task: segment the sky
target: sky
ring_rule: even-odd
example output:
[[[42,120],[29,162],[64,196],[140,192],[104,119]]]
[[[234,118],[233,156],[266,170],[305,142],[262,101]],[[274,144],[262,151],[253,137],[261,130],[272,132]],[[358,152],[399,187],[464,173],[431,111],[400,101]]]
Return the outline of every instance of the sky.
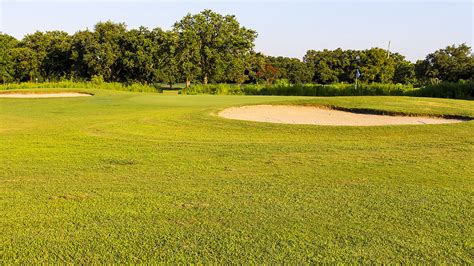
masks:
[[[341,48],[346,49],[366,49],[377,46],[386,49],[391,41],[391,51],[403,54],[411,61],[422,59],[429,53],[448,45],[465,43],[472,47],[473,41],[473,26],[474,0],[468,1],[448,0],[444,1],[414,0],[392,1],[388,0],[370,1],[325,1],[295,0],[291,1],[277,0],[242,0],[238,1],[226,0],[173,0],[162,1],[141,0],[137,1],[91,0],[36,1],[28,0],[13,1],[9,0],[0,0],[0,31],[20,39],[25,35],[36,31],[61,30],[71,33],[88,28],[92,29],[95,23],[102,21],[124,22],[130,28],[136,28],[142,25],[151,28],[159,27],[163,29],[170,29],[174,23],[188,13],[197,13],[205,9],[211,9],[222,14],[234,14],[243,26],[256,30],[258,34],[255,49],[268,55],[302,58],[308,49],[316,50]]]

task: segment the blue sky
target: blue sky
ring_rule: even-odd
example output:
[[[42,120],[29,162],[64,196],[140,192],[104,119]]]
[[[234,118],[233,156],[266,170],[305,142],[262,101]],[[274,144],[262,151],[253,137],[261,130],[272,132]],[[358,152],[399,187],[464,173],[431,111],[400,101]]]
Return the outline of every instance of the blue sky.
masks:
[[[169,29],[173,23],[189,12],[194,13],[209,9],[225,14],[235,14],[240,22],[245,26],[256,30],[259,34],[256,44],[256,50],[271,55],[281,55],[301,58],[310,49],[363,49],[374,47],[386,48],[390,39],[392,51],[406,55],[409,60],[422,59],[428,53],[451,44],[466,43],[472,47],[473,41],[473,1],[467,1],[343,1],[283,1],[261,0],[227,1],[210,0],[193,1],[189,0],[165,1],[114,1],[110,0],[94,1],[16,1],[0,0],[0,31],[21,38],[26,34],[39,30],[62,30],[72,33],[85,28],[92,28],[96,22],[110,20],[117,22],[125,22],[130,29],[143,25],[151,28],[158,27]]]

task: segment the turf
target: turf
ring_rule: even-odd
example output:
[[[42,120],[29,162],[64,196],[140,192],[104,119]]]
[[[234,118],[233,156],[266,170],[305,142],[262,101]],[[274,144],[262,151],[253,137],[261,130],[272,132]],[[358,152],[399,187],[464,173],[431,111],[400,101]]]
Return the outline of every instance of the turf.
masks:
[[[2,264],[21,263],[139,263],[162,262],[185,263],[306,263],[310,262],[381,263],[473,263],[474,249],[473,225],[474,167],[474,121],[457,124],[365,127],[333,127],[285,125],[228,120],[215,116],[216,111],[228,106],[274,102],[299,104],[332,105],[347,108],[360,108],[428,115],[453,115],[474,117],[474,101],[399,97],[349,97],[315,98],[244,96],[186,96],[85,90],[97,94],[93,97],[58,99],[0,99],[0,260]]]

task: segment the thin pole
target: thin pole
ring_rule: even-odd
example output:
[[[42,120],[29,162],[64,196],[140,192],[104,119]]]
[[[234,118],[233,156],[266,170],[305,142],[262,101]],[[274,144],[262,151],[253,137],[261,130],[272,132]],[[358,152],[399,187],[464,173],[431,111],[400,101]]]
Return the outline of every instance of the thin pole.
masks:
[[[358,85],[358,78],[356,73],[355,85],[355,89],[357,93]]]
[[[390,58],[390,50],[391,42],[390,40],[388,44],[387,55],[387,59]]]

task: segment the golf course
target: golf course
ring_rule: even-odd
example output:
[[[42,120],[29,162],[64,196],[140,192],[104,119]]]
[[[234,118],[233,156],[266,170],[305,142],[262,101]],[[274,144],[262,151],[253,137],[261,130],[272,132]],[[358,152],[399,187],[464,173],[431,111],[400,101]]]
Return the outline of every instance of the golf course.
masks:
[[[213,0],[133,1],[129,0],[23,1],[0,0],[0,193],[0,265],[474,265],[474,64],[472,20],[473,1],[337,1]]]
[[[3,264],[73,263],[78,264],[131,263],[239,264],[314,263],[375,263],[472,264],[474,253],[474,120],[474,102],[469,100],[390,96],[318,97],[221,95],[180,95],[170,90],[161,94],[92,89],[43,89],[21,89],[21,93],[70,93],[77,92],[88,93],[90,97],[26,98],[0,98],[0,257]],[[217,115],[228,108],[255,105],[309,106],[375,114],[454,118],[463,120],[459,123],[435,124],[360,126],[334,126],[273,123],[228,119]]]

